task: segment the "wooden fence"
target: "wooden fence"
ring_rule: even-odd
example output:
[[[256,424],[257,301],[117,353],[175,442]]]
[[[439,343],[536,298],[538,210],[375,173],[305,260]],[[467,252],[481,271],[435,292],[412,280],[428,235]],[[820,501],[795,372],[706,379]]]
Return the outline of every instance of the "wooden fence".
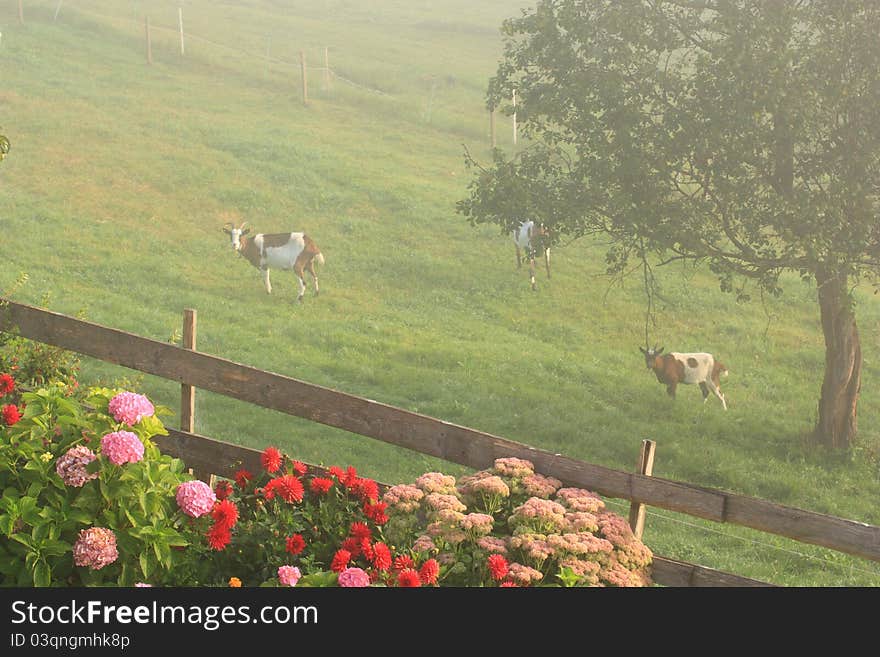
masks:
[[[754,498],[638,473],[619,471],[545,451],[473,429],[198,352],[194,348],[194,329],[190,347],[180,347],[38,308],[9,301],[0,308],[0,331],[17,331],[21,336],[136,370],[383,441],[476,469],[488,468],[497,457],[516,457],[531,460],[540,473],[560,479],[565,485],[586,488],[609,497],[624,499],[721,523],[732,523],[880,562],[880,527],[795,508]],[[255,467],[260,452],[199,436],[189,431],[171,430],[162,447],[199,472],[228,475],[228,465],[237,460]],[[654,581],[666,586],[754,586],[766,583],[663,557],[655,556]]]

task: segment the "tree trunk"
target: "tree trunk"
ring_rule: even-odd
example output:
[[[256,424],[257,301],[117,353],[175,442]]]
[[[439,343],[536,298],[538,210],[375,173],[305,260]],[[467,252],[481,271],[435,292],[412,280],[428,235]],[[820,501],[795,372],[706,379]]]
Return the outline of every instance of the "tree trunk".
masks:
[[[846,449],[853,445],[857,432],[857,406],[860,389],[861,357],[860,342],[851,298],[848,291],[847,276],[820,270],[817,274],[818,294],[822,325],[826,347],[825,371],[819,404],[819,415],[814,434],[816,441],[832,449]]]

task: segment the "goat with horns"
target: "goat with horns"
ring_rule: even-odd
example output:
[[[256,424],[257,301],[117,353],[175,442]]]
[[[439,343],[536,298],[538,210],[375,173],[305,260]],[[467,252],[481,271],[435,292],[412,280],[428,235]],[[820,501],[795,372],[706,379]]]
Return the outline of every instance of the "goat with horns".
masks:
[[[671,352],[661,356],[665,347],[655,348],[639,348],[645,358],[647,368],[653,370],[659,382],[666,384],[668,394],[674,398],[677,384],[698,384],[702,391],[704,404],[707,400],[711,390],[720,400],[724,409],[727,410],[726,399],[720,389],[720,376],[728,376],[728,368],[708,353],[681,353]]]
[[[267,294],[271,294],[270,269],[293,270],[299,283],[299,293],[296,301],[302,301],[306,287],[304,273],[307,269],[314,281],[315,295],[319,293],[318,279],[313,263],[324,264],[324,256],[313,240],[306,233],[298,232],[267,234],[260,233],[250,236],[250,228],[246,228],[247,222],[236,228],[230,222],[224,226],[223,232],[229,235],[233,249],[254,266],[263,272],[264,282]]]

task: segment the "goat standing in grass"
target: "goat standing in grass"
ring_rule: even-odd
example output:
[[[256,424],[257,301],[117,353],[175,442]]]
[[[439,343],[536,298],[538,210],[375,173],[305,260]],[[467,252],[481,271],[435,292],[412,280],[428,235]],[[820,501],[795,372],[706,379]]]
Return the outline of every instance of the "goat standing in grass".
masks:
[[[653,370],[659,382],[666,384],[668,394],[675,399],[676,388],[678,384],[699,384],[703,395],[704,404],[707,400],[710,391],[720,399],[724,409],[727,410],[726,400],[720,389],[720,376],[728,376],[728,369],[723,364],[708,353],[681,353],[671,352],[661,356],[664,346],[658,349],[656,347],[647,349],[639,348],[644,355],[647,368]]]
[[[273,234],[257,234],[252,237],[246,237],[250,232],[246,221],[238,229],[228,222],[222,230],[230,236],[231,244],[234,250],[263,272],[264,282],[267,294],[271,294],[270,269],[293,270],[299,283],[299,293],[296,301],[302,302],[306,287],[303,271],[308,270],[314,280],[315,294],[319,293],[318,279],[313,263],[324,264],[323,254],[312,239],[304,233],[300,232]]]
[[[518,269],[522,264],[522,255],[524,251],[529,263],[531,288],[536,291],[535,268],[535,257],[540,252],[544,257],[548,279],[550,276],[550,248],[549,244],[550,232],[543,224],[536,225],[532,220],[520,224],[518,228],[513,232],[513,238],[515,245]]]

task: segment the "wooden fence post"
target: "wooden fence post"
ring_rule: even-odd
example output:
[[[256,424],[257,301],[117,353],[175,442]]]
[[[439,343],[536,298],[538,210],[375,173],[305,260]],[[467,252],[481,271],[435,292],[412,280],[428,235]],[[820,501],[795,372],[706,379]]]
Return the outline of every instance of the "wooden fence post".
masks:
[[[180,427],[183,432],[195,433],[195,388],[188,384],[182,383],[181,388]],[[182,342],[182,348],[196,350],[197,322],[197,314],[195,309],[185,309]],[[199,479],[206,482],[213,490],[216,480],[215,475],[209,471],[198,468],[190,468],[189,472]]]
[[[656,443],[650,440],[643,440],[639,456],[637,467],[637,473],[648,476],[652,475]],[[636,537],[641,540],[644,528],[646,511],[645,505],[634,500],[630,504],[629,523]]]
[[[23,11],[22,0],[18,0],[18,2],[19,20],[21,24],[24,24]]]
[[[195,387],[184,383],[181,386],[181,399],[180,426],[181,430],[194,434],[195,428]],[[197,314],[195,309],[184,309],[183,341],[182,345],[185,349],[196,350],[197,321]]]
[[[303,104],[306,105],[308,104],[308,96],[307,73],[307,67],[305,53],[304,51],[300,51],[301,72],[302,78],[302,88]]]
[[[145,15],[145,29],[146,47],[147,63],[151,65],[152,63],[151,39],[150,30],[149,17]]]
[[[180,44],[180,48],[181,56],[185,55],[184,33],[183,24],[182,7],[179,7],[179,24]]]
[[[324,90],[327,91],[330,89],[330,79],[329,56],[329,48],[325,46],[324,53],[324,71],[323,75],[324,85]]]

